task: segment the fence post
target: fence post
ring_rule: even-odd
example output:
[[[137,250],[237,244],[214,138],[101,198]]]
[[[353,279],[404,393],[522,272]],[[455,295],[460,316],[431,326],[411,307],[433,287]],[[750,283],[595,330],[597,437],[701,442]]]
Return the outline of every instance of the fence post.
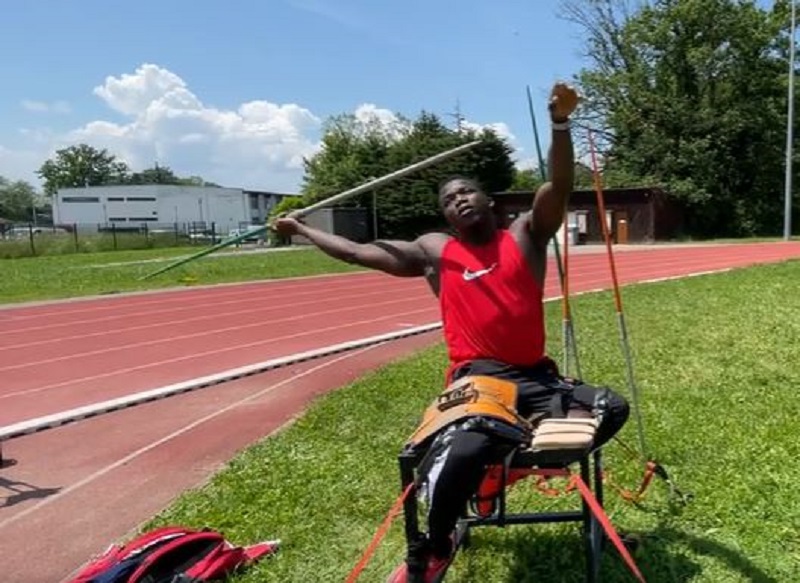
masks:
[[[75,250],[76,253],[79,252],[79,243],[78,234],[77,223],[73,223],[73,234]]]
[[[29,231],[29,239],[31,251],[33,256],[36,256],[36,251],[34,239],[34,235],[33,228],[31,223],[28,223]]]
[[[176,221],[174,224],[174,235],[175,245],[178,246],[179,240],[178,224]]]
[[[117,236],[116,233],[116,223],[112,222],[111,225],[113,248],[115,251],[118,250]]]

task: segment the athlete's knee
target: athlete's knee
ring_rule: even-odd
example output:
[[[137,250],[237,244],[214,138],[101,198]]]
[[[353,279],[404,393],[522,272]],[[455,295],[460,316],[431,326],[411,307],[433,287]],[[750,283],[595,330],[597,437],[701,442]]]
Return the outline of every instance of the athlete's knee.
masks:
[[[604,402],[600,412],[622,425],[627,421],[631,413],[631,409],[627,399],[621,395],[608,388],[602,388],[598,394],[599,399]]]
[[[595,446],[602,446],[618,433],[628,420],[630,413],[630,407],[627,400],[622,396],[607,388],[602,388],[598,393],[598,412],[600,416],[600,423],[595,442]]]
[[[609,420],[616,426],[621,427],[626,423],[630,415],[630,406],[627,400],[617,393],[609,389],[606,389],[607,397],[607,408]]]

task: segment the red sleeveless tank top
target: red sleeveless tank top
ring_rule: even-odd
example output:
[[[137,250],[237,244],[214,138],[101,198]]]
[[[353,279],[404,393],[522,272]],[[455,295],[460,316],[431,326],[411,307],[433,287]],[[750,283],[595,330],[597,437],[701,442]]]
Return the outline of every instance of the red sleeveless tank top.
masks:
[[[491,243],[480,246],[471,245],[453,238],[445,244],[441,260],[439,296],[442,314],[444,334],[451,363],[451,370],[461,364],[475,359],[491,359],[518,366],[530,366],[544,358],[545,332],[543,317],[542,293],[519,247],[508,230],[502,228]]]

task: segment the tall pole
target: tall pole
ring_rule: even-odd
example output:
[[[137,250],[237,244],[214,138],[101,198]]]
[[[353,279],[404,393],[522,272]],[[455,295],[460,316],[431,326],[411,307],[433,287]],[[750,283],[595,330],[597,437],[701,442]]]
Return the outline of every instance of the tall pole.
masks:
[[[796,8],[796,1],[791,0],[791,9],[790,52],[788,101],[786,157],[785,182],[784,240],[789,240],[791,236],[792,204],[792,172],[794,108],[795,48]]]
[[[377,189],[372,191],[372,208],[373,230],[373,236],[374,240],[378,240],[379,237],[378,232],[378,227],[377,204]]]

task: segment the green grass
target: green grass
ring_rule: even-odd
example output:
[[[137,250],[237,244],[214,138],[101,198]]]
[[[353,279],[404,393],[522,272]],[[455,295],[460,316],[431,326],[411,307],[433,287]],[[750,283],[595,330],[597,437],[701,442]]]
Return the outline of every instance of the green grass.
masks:
[[[635,556],[649,582],[800,582],[800,496],[796,489],[800,374],[800,294],[796,293],[800,261],[723,274],[628,288],[623,293],[648,444],[682,489],[692,492],[695,499],[685,507],[671,504],[665,486],[656,480],[640,508],[626,503],[609,488],[606,507],[618,528],[642,535],[643,544]],[[396,456],[427,403],[440,388],[445,357],[441,345],[375,372],[357,382],[320,399],[292,425],[246,450],[202,488],[186,493],[149,525],[169,523],[216,527],[240,544],[278,536],[285,542],[280,552],[234,580],[246,583],[343,581],[362,553],[399,491]],[[582,582],[582,546],[576,525],[540,525],[477,530],[471,548],[458,556],[448,576],[448,583]],[[604,293],[576,298],[573,305],[584,374],[591,382],[607,384],[628,395],[611,295]],[[403,556],[402,519],[396,521],[359,581],[381,582]],[[615,442],[606,449],[607,468],[616,482],[632,488],[638,485],[642,469]],[[513,488],[511,503],[541,509],[576,503],[574,499],[544,499],[524,481]],[[616,552],[610,547],[603,560],[602,580],[607,583],[632,581]],[[559,358],[560,307],[550,303],[547,317],[553,356]],[[633,419],[621,432],[625,442],[637,444]]]
[[[191,255],[199,251],[198,247],[128,251],[8,259],[0,262],[0,304],[37,300],[64,298],[191,285],[200,285],[351,271],[356,268],[329,258],[315,249],[284,250],[260,252],[230,251],[211,254],[144,281],[139,281],[140,277],[152,273],[180,257]]]
[[[173,233],[152,233],[148,234],[127,232],[91,234],[79,233],[50,234],[46,232],[39,235],[34,235],[33,241],[27,236],[11,239],[0,239],[0,259],[10,259],[27,257],[61,255],[80,253],[95,253],[99,252],[184,247],[189,245],[188,237],[184,236],[177,236]]]

